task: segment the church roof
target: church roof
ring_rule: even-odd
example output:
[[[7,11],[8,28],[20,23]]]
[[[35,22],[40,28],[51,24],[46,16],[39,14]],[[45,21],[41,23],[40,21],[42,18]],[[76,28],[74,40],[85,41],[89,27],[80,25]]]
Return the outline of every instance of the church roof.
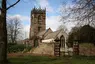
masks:
[[[42,31],[37,34],[37,36],[41,36],[45,34],[46,30]]]
[[[49,39],[54,38],[55,39],[60,32],[60,30],[58,31],[56,31],[52,33],[50,33],[43,39]]]
[[[56,39],[58,37],[59,39],[61,35],[64,35],[64,37],[67,37],[67,33],[66,33],[62,30],[58,30],[54,32],[49,28],[49,29],[43,31],[38,33],[37,36],[43,38],[44,40],[49,39]]]
[[[66,34],[63,30],[59,30],[48,34],[44,39],[50,39],[54,38],[52,39],[60,38],[60,36],[64,35],[65,39],[67,36],[67,32]]]
[[[50,28],[48,29],[40,32],[36,35],[40,37],[41,36],[45,36],[47,32],[49,32],[50,29],[52,31]]]

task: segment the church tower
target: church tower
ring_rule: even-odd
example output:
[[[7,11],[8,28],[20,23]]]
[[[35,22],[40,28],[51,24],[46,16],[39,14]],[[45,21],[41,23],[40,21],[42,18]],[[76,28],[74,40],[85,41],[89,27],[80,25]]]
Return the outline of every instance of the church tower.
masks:
[[[37,8],[33,8],[33,10],[31,12],[31,21],[30,24],[31,22],[30,28],[30,32],[29,37],[31,40],[33,36],[35,36],[40,32],[46,30],[46,21],[45,23],[46,17],[46,9]]]

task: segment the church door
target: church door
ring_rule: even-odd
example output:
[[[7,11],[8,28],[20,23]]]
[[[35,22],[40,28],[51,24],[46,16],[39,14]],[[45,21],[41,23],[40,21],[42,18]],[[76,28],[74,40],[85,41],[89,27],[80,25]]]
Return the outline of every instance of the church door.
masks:
[[[37,47],[38,45],[38,39],[35,39],[34,42],[34,47]]]

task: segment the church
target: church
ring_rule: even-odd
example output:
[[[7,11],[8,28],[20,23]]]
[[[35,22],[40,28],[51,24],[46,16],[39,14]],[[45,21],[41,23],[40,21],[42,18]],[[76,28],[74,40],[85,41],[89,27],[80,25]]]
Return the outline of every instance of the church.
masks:
[[[33,8],[31,12],[31,16],[30,29],[29,38],[29,42],[34,49],[32,52],[32,53],[36,54],[40,54],[55,55],[59,55],[57,56],[62,55],[62,52],[66,49],[68,48],[67,43],[68,42],[66,42],[68,37],[66,32],[62,31],[64,30],[52,31],[52,29],[50,28],[46,29],[46,9],[37,8]]]

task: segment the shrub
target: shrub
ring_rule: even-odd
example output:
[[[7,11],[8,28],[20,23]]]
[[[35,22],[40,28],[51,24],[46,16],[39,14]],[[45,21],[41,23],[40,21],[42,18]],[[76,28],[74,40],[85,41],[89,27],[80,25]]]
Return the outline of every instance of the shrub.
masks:
[[[9,53],[14,52],[20,52],[24,50],[26,48],[25,45],[21,44],[17,44],[9,43],[8,46],[8,51]]]
[[[23,52],[21,51],[26,52],[27,52],[31,50],[32,47],[31,46],[27,46],[23,44],[10,43],[8,43],[8,50],[7,48],[8,53],[15,52]]]
[[[32,47],[31,46],[27,46],[23,51],[23,53],[30,51]]]

